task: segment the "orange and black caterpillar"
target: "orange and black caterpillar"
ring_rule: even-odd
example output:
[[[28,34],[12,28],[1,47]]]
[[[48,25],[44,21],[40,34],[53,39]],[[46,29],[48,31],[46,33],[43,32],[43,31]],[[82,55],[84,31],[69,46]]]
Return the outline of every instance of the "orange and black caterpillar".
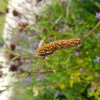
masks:
[[[77,38],[65,40],[61,40],[52,42],[44,45],[37,48],[36,51],[37,55],[40,56],[45,57],[45,56],[53,53],[54,51],[66,48],[68,48],[78,45],[86,38],[95,31],[98,26],[100,26],[100,20],[96,25],[90,32],[83,36],[83,38]]]

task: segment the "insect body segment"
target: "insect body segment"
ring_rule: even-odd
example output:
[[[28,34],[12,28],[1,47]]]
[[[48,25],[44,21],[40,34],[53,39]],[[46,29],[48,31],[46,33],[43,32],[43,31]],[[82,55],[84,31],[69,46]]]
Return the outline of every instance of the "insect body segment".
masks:
[[[81,39],[79,38],[73,38],[75,39],[61,40],[52,42],[44,45],[36,49],[36,51],[37,55],[41,56],[45,56],[53,53],[54,51],[66,48],[69,48],[80,44],[81,43]]]

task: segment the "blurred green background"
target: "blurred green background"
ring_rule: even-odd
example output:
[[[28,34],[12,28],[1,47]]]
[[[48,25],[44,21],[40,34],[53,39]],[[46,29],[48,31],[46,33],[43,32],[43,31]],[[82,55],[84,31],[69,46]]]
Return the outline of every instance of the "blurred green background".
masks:
[[[3,13],[5,13],[5,11],[7,7],[7,0],[0,0],[0,36],[2,34],[4,23],[5,17]]]
[[[32,58],[33,63],[30,64],[31,68],[31,72],[33,72],[33,74],[25,77],[22,74],[21,77],[23,77],[27,80],[22,84],[18,83],[20,84],[15,85],[15,90],[14,97],[11,99],[18,100],[70,100],[99,100],[100,98],[100,28],[98,28],[94,33],[87,38],[78,46],[54,52],[53,54],[48,56],[44,59],[40,58],[36,58],[31,54],[25,51],[23,56],[33,57]],[[77,37],[81,37],[89,32],[97,23],[100,19],[100,15],[98,16],[97,17],[96,13],[100,13],[100,0],[55,0],[52,5],[46,7],[46,11],[37,19],[37,23],[34,27],[34,32],[30,34],[30,30],[28,29],[25,30],[27,37],[30,37],[37,40],[34,41],[38,44],[38,40],[39,41],[45,37],[45,42],[48,43],[52,41],[64,39],[74,38]],[[24,45],[25,49],[30,47],[30,51],[37,47],[35,43],[34,43],[28,44],[29,43],[23,39],[25,38],[22,38],[18,41],[20,45]],[[35,74],[34,71],[38,71]],[[32,44],[34,45],[31,49]],[[2,24],[1,20],[0,23]],[[31,28],[33,27],[32,25]],[[23,85],[26,84],[25,86]],[[19,97],[17,96],[20,95]]]

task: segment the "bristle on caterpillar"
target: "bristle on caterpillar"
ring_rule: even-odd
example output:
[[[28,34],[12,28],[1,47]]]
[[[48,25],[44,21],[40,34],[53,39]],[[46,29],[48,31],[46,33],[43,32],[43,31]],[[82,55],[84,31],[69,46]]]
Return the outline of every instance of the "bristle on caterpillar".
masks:
[[[81,38],[73,38],[75,39],[62,40],[56,41],[49,43],[37,48],[36,51],[37,55],[40,56],[44,56],[45,58],[45,56],[53,53],[54,51],[66,48],[69,48],[80,44],[81,42]]]

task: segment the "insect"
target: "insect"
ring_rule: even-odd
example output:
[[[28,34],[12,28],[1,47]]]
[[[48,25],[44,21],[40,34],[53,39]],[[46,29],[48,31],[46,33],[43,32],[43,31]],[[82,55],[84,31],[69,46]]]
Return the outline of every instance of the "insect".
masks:
[[[48,43],[49,44],[44,44],[43,46],[39,46],[36,50],[36,54],[39,56],[42,56],[44,59],[46,55],[49,55],[53,53],[54,51],[66,48],[68,48],[79,45],[82,41],[95,31],[98,26],[100,26],[100,20],[93,29],[81,38],[77,38],[65,40],[61,40]]]

